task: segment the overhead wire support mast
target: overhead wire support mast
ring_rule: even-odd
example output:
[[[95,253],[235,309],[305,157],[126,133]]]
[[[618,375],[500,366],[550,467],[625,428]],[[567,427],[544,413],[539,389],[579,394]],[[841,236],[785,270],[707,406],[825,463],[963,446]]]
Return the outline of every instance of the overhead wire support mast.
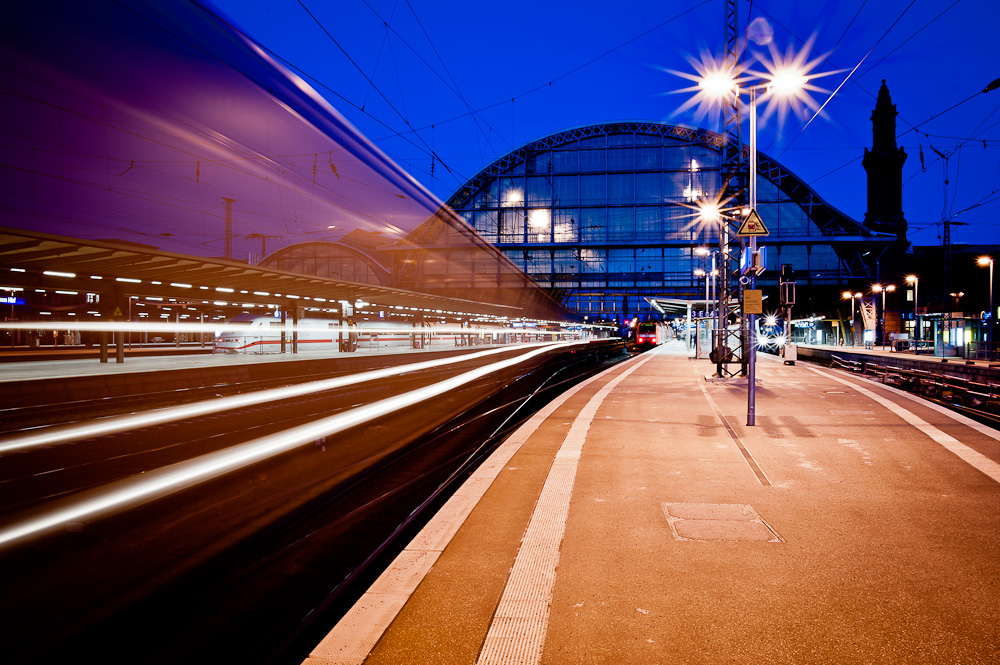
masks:
[[[735,199],[737,204],[741,204],[745,192],[746,162],[743,152],[741,132],[740,103],[738,95],[727,95],[722,103],[723,129],[720,200]],[[729,241],[729,222],[725,215],[719,216],[720,261],[718,299],[718,327],[714,344],[718,376],[723,377],[736,375],[728,371],[727,364],[733,355],[728,348],[727,339],[731,279]],[[723,71],[734,79],[738,77],[742,50],[739,43],[738,9],[737,0],[726,0],[724,19],[725,24],[724,39],[725,48]],[[741,347],[737,354],[742,369],[743,351]]]

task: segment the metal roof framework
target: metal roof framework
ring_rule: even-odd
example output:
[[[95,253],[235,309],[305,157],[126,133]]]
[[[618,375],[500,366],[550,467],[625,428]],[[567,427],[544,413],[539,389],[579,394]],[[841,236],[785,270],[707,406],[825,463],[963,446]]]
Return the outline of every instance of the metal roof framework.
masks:
[[[163,252],[151,246],[103,240],[85,240],[0,226],[0,287],[37,288],[71,290],[117,297],[142,296],[167,297],[191,301],[224,300],[230,303],[276,304],[285,307],[332,307],[339,301],[355,302],[360,300],[377,305],[419,308],[435,312],[515,318],[524,315],[520,308],[440,296],[368,284],[350,282],[270,269],[230,261]]]
[[[531,153],[547,150],[570,142],[594,136],[629,133],[657,135],[684,143],[706,146],[721,151],[724,145],[736,143],[736,138],[708,130],[655,122],[615,122],[580,127],[556,133],[528,143],[501,157],[475,175],[451,196],[447,205],[457,209],[486,184],[519,163],[526,161]],[[775,160],[758,151],[758,173],[772,182],[791,199],[803,207],[824,235],[853,237],[877,240],[879,235],[823,201],[807,184]],[[743,146],[744,153],[749,153],[749,146]]]

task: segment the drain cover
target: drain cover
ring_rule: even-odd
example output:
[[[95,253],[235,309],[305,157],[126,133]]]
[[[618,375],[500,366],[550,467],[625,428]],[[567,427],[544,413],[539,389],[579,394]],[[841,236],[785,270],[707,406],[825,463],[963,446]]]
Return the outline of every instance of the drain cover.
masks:
[[[753,507],[747,504],[666,503],[661,505],[674,538],[680,541],[737,541],[784,542],[782,538],[763,520]]]

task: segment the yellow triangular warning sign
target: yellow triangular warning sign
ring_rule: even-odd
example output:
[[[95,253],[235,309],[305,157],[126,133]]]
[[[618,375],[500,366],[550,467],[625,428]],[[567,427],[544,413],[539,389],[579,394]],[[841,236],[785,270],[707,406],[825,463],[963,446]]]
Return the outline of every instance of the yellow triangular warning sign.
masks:
[[[765,236],[770,234],[758,213],[753,209],[743,220],[737,232],[737,236]]]
[[[112,317],[116,318],[120,318],[124,316],[122,312],[120,307],[116,306],[114,311],[112,315]]]

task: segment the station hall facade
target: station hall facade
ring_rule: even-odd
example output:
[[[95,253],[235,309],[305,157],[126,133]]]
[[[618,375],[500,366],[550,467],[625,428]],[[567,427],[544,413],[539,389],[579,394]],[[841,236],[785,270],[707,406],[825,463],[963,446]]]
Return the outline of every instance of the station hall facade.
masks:
[[[708,284],[697,268],[709,273],[719,247],[720,225],[702,221],[697,203],[717,198],[722,182],[722,134],[657,122],[616,122],[579,127],[537,139],[501,157],[472,177],[452,195],[447,204],[480,234],[564,304],[586,316],[622,322],[636,316],[642,319],[655,316],[646,298],[663,298],[704,302]],[[777,308],[778,275],[788,265],[805,298],[821,298],[828,303],[846,283],[875,278],[872,257],[899,243],[899,235],[854,220],[827,204],[814,190],[772,158],[758,154],[758,211],[770,235],[758,241],[765,246],[765,270],[757,282]],[[738,262],[740,244],[731,227],[730,255]]]

